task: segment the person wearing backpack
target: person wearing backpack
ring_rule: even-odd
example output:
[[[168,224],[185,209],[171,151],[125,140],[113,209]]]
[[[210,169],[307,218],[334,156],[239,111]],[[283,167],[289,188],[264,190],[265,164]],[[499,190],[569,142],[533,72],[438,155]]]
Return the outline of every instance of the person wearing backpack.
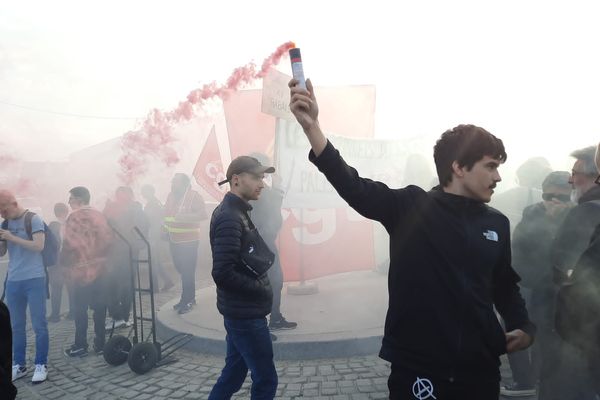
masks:
[[[0,231],[0,256],[9,253],[9,261],[7,277],[5,283],[5,293],[11,317],[13,340],[13,353],[12,380],[14,381],[27,375],[26,356],[26,310],[28,306],[32,323],[36,338],[35,368],[31,383],[37,384],[45,381],[48,375],[47,362],[49,339],[46,316],[47,278],[42,253],[45,246],[45,225],[41,218],[25,209],[19,205],[15,196],[7,190],[0,190],[0,215],[5,220]],[[27,232],[26,225],[26,216],[31,213],[31,232]]]

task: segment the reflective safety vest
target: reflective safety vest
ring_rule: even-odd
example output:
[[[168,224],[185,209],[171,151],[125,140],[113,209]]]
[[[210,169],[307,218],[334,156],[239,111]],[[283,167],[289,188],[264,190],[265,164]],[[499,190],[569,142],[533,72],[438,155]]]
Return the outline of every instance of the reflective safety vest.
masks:
[[[198,192],[189,189],[184,196],[181,202],[177,201],[170,193],[167,199],[165,206],[164,228],[169,236],[169,240],[174,243],[182,243],[186,242],[199,241],[201,237],[201,221],[176,221],[176,215],[180,214],[197,213],[205,215],[205,208],[203,199]]]

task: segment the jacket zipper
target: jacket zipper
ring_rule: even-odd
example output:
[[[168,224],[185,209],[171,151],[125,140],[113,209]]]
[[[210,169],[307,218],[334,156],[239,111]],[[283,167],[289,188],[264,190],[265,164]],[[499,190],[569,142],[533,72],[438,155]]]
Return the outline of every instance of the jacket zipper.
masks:
[[[462,284],[463,300],[461,304],[461,309],[459,323],[458,345],[457,349],[458,351],[452,368],[451,375],[448,380],[449,382],[453,383],[455,379],[456,371],[456,363],[461,351],[462,344],[463,324],[464,315],[466,299],[466,277],[464,267],[461,271]],[[470,234],[468,222],[466,216],[466,210],[463,210],[461,217],[462,222],[466,232],[466,254],[469,254],[470,244]]]

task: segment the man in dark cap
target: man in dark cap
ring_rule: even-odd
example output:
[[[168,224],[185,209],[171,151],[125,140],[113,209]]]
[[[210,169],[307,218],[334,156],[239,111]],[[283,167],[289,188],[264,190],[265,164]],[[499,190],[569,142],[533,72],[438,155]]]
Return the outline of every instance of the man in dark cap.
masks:
[[[258,233],[248,214],[252,208],[249,201],[258,199],[265,185],[263,181],[265,173],[274,173],[274,168],[261,165],[257,159],[245,155],[232,160],[226,174],[226,179],[218,184],[229,183],[231,188],[222,201],[213,212],[210,225],[210,240],[213,259],[212,275],[217,287],[217,308],[224,318],[227,347],[226,363],[218,380],[210,393],[209,399],[228,399],[241,388],[249,369],[253,381],[251,391],[251,399],[274,399],[277,387],[277,375],[273,360],[273,348],[266,317],[271,311],[273,294],[267,271],[273,263],[274,256]]]

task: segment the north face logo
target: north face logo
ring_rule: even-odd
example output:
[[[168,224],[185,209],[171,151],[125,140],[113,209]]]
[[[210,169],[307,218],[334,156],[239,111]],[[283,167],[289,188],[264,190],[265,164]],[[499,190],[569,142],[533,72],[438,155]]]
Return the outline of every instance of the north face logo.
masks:
[[[490,230],[485,231],[487,232],[483,232],[483,236],[488,240],[497,242],[498,240],[498,236],[497,232]]]

